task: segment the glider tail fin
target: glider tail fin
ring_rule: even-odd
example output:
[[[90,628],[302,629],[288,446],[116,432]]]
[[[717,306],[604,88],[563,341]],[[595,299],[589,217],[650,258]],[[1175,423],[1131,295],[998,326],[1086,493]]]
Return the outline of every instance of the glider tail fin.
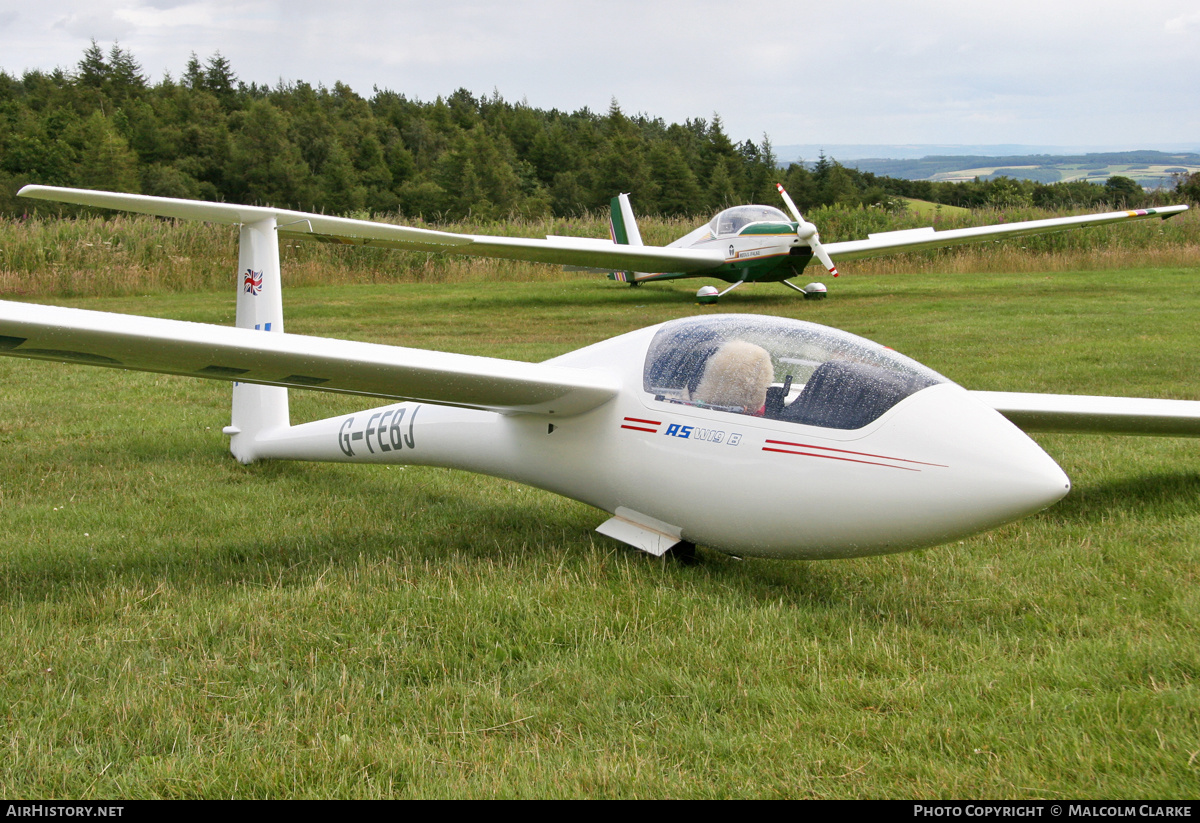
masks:
[[[284,332],[281,287],[280,260],[275,218],[271,216],[241,225],[239,243],[239,266],[237,280],[236,326],[271,333]],[[230,450],[239,462],[248,463],[256,459],[254,444],[260,433],[290,426],[287,388],[234,382],[231,425],[224,430],[231,436]]]
[[[610,200],[610,236],[614,243],[624,245],[642,246],[643,242],[629,200],[628,194],[622,193]],[[626,282],[636,286],[635,273],[630,271],[614,271],[609,274],[609,278],[619,282]]]

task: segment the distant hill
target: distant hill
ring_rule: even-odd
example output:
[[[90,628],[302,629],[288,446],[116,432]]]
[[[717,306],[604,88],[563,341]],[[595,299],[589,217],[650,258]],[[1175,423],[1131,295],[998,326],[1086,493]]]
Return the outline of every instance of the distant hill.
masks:
[[[1102,184],[1111,176],[1131,177],[1146,189],[1168,188],[1174,185],[1175,175],[1200,171],[1200,153],[1146,151],[1100,152],[1077,154],[952,155],[932,155],[919,158],[863,158],[851,160],[836,158],[843,165],[878,175],[900,179],[957,182],[978,178],[984,180],[1002,176],[1045,183],[1087,181]]]
[[[782,165],[800,161],[813,162],[822,154],[845,164],[851,160],[887,158],[892,159],[921,159],[927,157],[1003,157],[1037,155],[1068,156],[1098,153],[1120,153],[1132,150],[1127,146],[1006,144],[811,144],[778,145],[773,148]],[[1171,144],[1141,145],[1138,150],[1149,150],[1169,153],[1200,153],[1200,143],[1177,143]]]

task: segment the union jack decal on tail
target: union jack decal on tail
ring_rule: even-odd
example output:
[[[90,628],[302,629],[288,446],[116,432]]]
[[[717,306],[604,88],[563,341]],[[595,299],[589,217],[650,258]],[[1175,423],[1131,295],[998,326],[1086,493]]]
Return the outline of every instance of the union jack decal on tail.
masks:
[[[251,269],[247,269],[244,278],[244,291],[251,294],[253,296],[257,296],[262,289],[263,281],[263,271],[256,272]]]

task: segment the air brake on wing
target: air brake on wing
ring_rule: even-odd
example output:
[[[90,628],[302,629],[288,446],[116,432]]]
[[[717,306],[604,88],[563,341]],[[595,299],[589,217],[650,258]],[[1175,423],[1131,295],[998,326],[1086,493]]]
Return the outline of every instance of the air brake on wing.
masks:
[[[565,245],[575,245],[582,250],[611,249],[616,245],[611,240],[592,238],[584,238],[573,236],[547,235],[546,240],[561,243]],[[612,269],[567,264],[562,267],[564,271],[604,274],[608,274]]]
[[[918,240],[923,237],[929,237],[937,233],[933,227],[920,227],[922,228],[907,229],[867,234],[870,240],[879,240],[886,239],[903,240],[907,239]]]

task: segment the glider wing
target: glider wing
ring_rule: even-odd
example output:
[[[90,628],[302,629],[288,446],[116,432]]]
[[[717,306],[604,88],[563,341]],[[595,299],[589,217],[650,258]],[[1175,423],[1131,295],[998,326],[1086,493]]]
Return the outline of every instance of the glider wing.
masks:
[[[835,260],[849,260],[900,252],[917,251],[961,244],[1066,230],[1155,217],[1166,219],[1187,210],[1187,204],[1157,208],[1123,211],[1059,218],[1054,218],[978,227],[938,231],[930,227],[872,234],[865,240],[823,243],[825,249]]]
[[[1200,437],[1200,401],[1003,392],[973,391],[972,395],[998,411],[1019,427],[1028,432],[1104,433],[1111,434]]]
[[[68,188],[32,185],[23,187],[18,194],[24,197],[176,218],[231,224],[251,223],[274,216],[280,237],[423,252],[437,252],[510,259],[611,270],[667,271],[685,273],[700,272],[720,266],[726,261],[720,252],[666,247],[622,245],[608,240],[567,237],[529,238],[467,235],[281,209]]]
[[[77,309],[0,301],[0,355],[58,361],[240,382],[436,403],[506,412],[570,415],[590,410],[614,398],[619,388],[616,378],[595,371],[401,347]]]

